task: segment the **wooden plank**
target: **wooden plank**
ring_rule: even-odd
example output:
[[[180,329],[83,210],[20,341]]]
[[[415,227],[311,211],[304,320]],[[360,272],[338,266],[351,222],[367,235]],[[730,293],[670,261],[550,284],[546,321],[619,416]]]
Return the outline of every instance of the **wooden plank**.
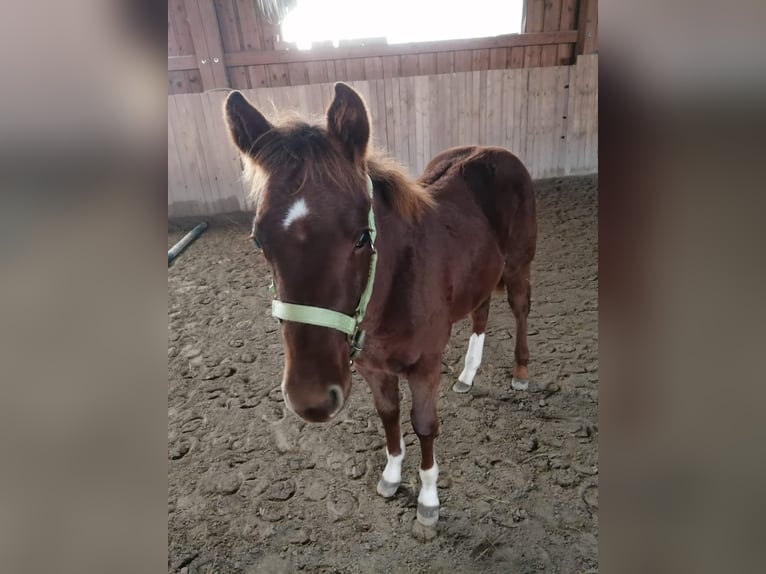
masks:
[[[528,162],[532,150],[528,148],[528,136],[530,129],[528,122],[529,98],[529,69],[525,68],[517,72],[518,76],[515,83],[516,99],[514,103],[516,108],[514,111],[517,116],[516,123],[517,128],[515,133],[516,143],[520,156],[524,162]]]
[[[586,173],[591,173],[598,170],[598,81],[597,56],[593,55],[588,55],[583,57],[585,66],[585,71],[584,88],[586,101],[584,102],[585,108],[586,130],[584,160],[582,166]]]
[[[485,70],[489,68],[489,50],[474,50],[471,55],[472,61],[472,65],[471,70],[476,71]]]
[[[288,72],[289,85],[304,85],[308,83],[307,71],[305,63],[290,63],[292,64],[287,64]]]
[[[401,77],[411,76],[419,75],[419,56],[416,54],[407,54],[401,56]]]
[[[380,149],[389,150],[389,142],[387,110],[386,104],[385,83],[384,79],[374,80],[373,81],[377,94],[376,124],[377,132],[377,142]]]
[[[394,86],[392,77],[384,78],[384,84],[386,119],[387,145],[388,152],[394,157],[398,157],[397,150],[397,137],[395,117]],[[398,87],[395,95],[398,99]],[[384,70],[385,72],[385,63]]]
[[[437,73],[440,74],[446,73],[450,73],[454,71],[454,52],[441,52],[437,54]]]
[[[470,77],[471,103],[471,114],[469,118],[470,126],[470,144],[482,144],[480,126],[482,113],[481,102],[481,72],[475,71],[467,75]]]
[[[453,102],[455,105],[457,128],[457,141],[458,145],[466,145],[470,143],[471,134],[470,127],[470,116],[472,112],[472,86],[470,73],[457,73],[452,77],[456,80],[453,86],[456,91],[456,96]]]
[[[194,117],[189,105],[189,98],[200,97],[195,94],[184,94],[168,97],[168,103],[169,114],[174,118],[172,125],[177,152],[184,183],[183,195],[186,205],[182,207],[188,215],[198,215],[204,213],[203,207],[206,201],[203,182],[204,158],[197,158],[197,134]]]
[[[168,72],[168,95],[172,95],[182,93],[186,93],[190,92],[188,83],[186,80],[186,74],[183,72]]]
[[[175,47],[175,55],[185,59],[175,61],[179,64],[185,64],[183,68],[168,68],[175,70],[184,70],[184,79],[183,84],[185,91],[190,93],[197,92],[202,90],[197,60],[194,56],[194,49],[186,14],[186,8],[183,0],[169,0],[168,7],[169,23],[173,33],[172,37]],[[171,39],[169,29],[169,40]]]
[[[383,69],[382,58],[378,57],[372,58],[364,58],[364,75],[365,79],[370,80],[380,79],[383,78]]]
[[[478,140],[482,145],[487,145],[487,132],[488,128],[487,123],[487,108],[488,104],[487,97],[487,92],[488,70],[483,70],[479,72],[479,85],[480,89],[479,94],[479,115],[477,119],[479,123]]]
[[[593,53],[597,51],[598,4],[598,0],[581,0],[579,10],[576,47],[576,54],[580,55]]]
[[[233,6],[237,19],[240,37],[243,51],[262,51],[264,47],[261,37],[260,27],[257,16],[255,3],[251,0],[234,0]],[[252,88],[260,88],[271,86],[269,72],[264,65],[247,65],[245,68]],[[238,66],[233,66],[226,60],[227,67],[240,67]]]
[[[327,61],[323,63],[326,65],[327,81],[330,82],[334,82],[339,80],[336,72],[335,61]]]
[[[271,83],[270,82],[269,72],[266,66],[250,66],[246,68],[250,82],[252,88],[261,88],[270,87]]]
[[[471,71],[472,67],[472,51],[456,51],[454,54],[454,72],[466,72]]]
[[[276,48],[277,36],[280,34],[279,25],[272,24],[268,22],[260,10],[256,10],[256,17],[258,24],[258,31],[264,51],[274,51]]]
[[[289,86],[289,72],[287,64],[276,64],[272,65],[266,66],[269,84],[272,87]]]
[[[356,81],[364,79],[364,63],[362,58],[354,58],[346,61],[346,77],[348,81]]]
[[[407,145],[405,129],[406,117],[406,111],[402,115],[402,102],[400,84],[403,78],[392,78],[391,81],[393,99],[392,100],[393,116],[395,140],[395,147],[396,159],[406,166],[409,155],[409,150]]]
[[[566,170],[568,174],[582,174],[588,172],[588,154],[589,124],[593,121],[591,117],[593,96],[589,91],[590,58],[593,56],[578,56],[576,65],[570,71],[567,131],[567,153]]]
[[[168,142],[168,216],[182,216],[186,214],[177,212],[183,208],[180,204],[185,200],[186,192],[186,188],[183,171],[179,157],[178,150],[178,145],[175,138],[176,107],[174,101],[168,97],[168,114],[167,118],[168,124],[167,132]]]
[[[570,43],[576,42],[578,31],[545,32],[517,34],[476,39],[387,45],[373,44],[366,46],[347,46],[330,49],[313,50],[249,51],[225,54],[226,66],[255,65],[265,65],[282,63],[378,57],[415,55],[447,51],[478,50],[497,48],[510,48],[518,46],[533,46],[538,48],[543,45]]]
[[[545,4],[543,22],[543,31],[547,32],[560,30],[562,7],[562,0],[546,0]],[[552,45],[542,47],[541,52],[541,65],[545,67],[557,65],[558,53],[558,46]]]
[[[537,33],[542,32],[544,19],[545,0],[527,0],[525,4],[526,8],[524,33]],[[541,49],[541,45],[532,45],[525,48],[524,61],[524,67],[535,67],[540,65]]]
[[[506,146],[504,128],[505,123],[503,101],[502,97],[505,83],[504,80],[504,74],[502,70],[491,70],[487,73],[486,84],[487,94],[485,112],[486,130],[486,143],[489,145]]]
[[[190,91],[186,73],[179,71],[172,71],[171,60],[177,60],[180,58],[190,58],[192,66],[194,63],[194,57],[181,56],[176,42],[175,33],[173,27],[171,7],[168,4],[168,94],[183,93],[187,93]]]
[[[422,100],[423,92],[421,84],[424,77],[419,76],[412,78],[414,92],[413,105],[415,113],[415,123],[414,128],[410,125],[409,127],[411,135],[410,140],[414,144],[415,152],[415,161],[410,170],[413,175],[422,173],[424,157],[424,148],[423,144],[424,130],[423,126],[424,104]]]
[[[216,182],[221,203],[221,210],[228,212],[250,209],[241,176],[239,155],[230,141],[224,124],[221,120],[221,111],[227,94],[219,91],[205,93],[201,98],[203,105],[204,119],[206,126],[206,136],[205,140],[206,156],[213,159],[215,167],[215,173],[210,175]]]
[[[455,121],[456,109],[453,100],[453,80],[454,74],[441,75],[439,79],[440,91],[440,96],[438,101],[442,114],[442,121],[440,121],[440,129],[441,135],[439,145],[436,150],[431,150],[435,153],[443,151],[454,145]]]
[[[205,115],[205,109],[204,101],[206,94],[189,96],[187,104],[193,115],[193,124],[196,131],[195,144],[198,164],[202,170],[204,194],[204,213],[213,213],[223,207],[224,197],[219,181],[218,175],[220,171],[215,152],[211,143],[211,136],[212,126],[208,126]]]
[[[509,54],[509,58],[508,67],[515,69],[524,67],[524,56],[525,48],[521,47],[515,47],[510,49]]]
[[[489,69],[505,69],[506,67],[509,49],[505,48],[496,48],[490,50],[489,65]]]
[[[238,18],[241,37],[244,51],[260,51],[264,49],[259,28],[259,24],[257,16],[255,3],[251,0],[237,0],[233,7],[236,11]]]
[[[528,70],[528,80],[526,98],[526,102],[527,106],[526,111],[527,125],[525,143],[525,153],[526,159],[525,163],[533,178],[538,178],[540,171],[539,144],[539,122],[541,98],[539,81],[542,71],[539,67]]]
[[[417,168],[417,147],[418,139],[414,128],[417,122],[415,104],[415,77],[411,76],[402,79],[400,86],[400,96],[402,103],[405,107],[402,111],[402,115],[405,119],[405,124],[407,144],[409,151],[408,158],[406,165],[408,166],[410,175],[414,176],[418,173]],[[402,86],[404,86],[404,90],[402,93]]]
[[[348,81],[347,64],[346,60],[334,60],[335,72],[335,81]]]
[[[242,40],[240,35],[234,3],[234,0],[215,0],[215,6],[218,18],[222,43],[224,52],[238,52],[243,50]],[[237,89],[246,89],[250,87],[250,81],[247,69],[243,66],[236,66],[228,68],[228,71],[231,87]]]
[[[568,143],[566,139],[567,134],[568,112],[568,89],[570,78],[570,66],[561,66],[557,68],[556,93],[555,126],[555,135],[557,139],[557,145],[555,155],[555,175],[565,175],[566,171],[566,151]]]
[[[198,69],[196,57],[192,55],[188,56],[174,56],[168,57],[168,71],[185,71]]]
[[[383,57],[381,58],[383,66],[383,77],[388,78],[399,77],[401,74],[401,60],[399,56],[392,56],[388,57]]]
[[[562,7],[559,30],[566,30],[575,29],[576,25],[576,17],[578,0],[562,0]],[[574,62],[572,60],[574,53],[574,47],[570,44],[563,44],[558,46],[558,61],[560,65],[570,65]]]
[[[229,86],[228,79],[224,63],[223,50],[217,18],[213,4],[205,0],[185,0],[185,5],[194,48],[194,52],[199,64],[199,69],[202,82],[202,86],[205,90]]]
[[[328,82],[328,77],[326,63],[324,62],[309,62],[305,64],[308,84],[316,84]]]
[[[429,121],[429,125],[428,136],[429,140],[428,149],[428,154],[424,153],[425,165],[427,165],[431,158],[439,152],[440,148],[440,141],[443,130],[442,122],[440,116],[439,102],[442,95],[440,89],[440,81],[443,76],[437,75],[432,75],[427,78],[428,84],[428,98],[426,111]]]
[[[224,61],[224,51],[218,18],[215,6],[210,0],[197,0],[203,27],[206,45],[210,58],[209,64],[212,69],[216,88],[223,88],[230,86],[227,72]]]
[[[418,55],[418,71],[419,75],[431,75],[437,73],[437,55],[434,53],[426,53]]]

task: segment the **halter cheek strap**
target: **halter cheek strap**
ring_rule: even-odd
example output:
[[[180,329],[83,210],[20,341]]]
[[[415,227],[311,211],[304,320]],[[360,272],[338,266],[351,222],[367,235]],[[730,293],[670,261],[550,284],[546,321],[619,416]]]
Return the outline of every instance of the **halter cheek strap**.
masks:
[[[375,242],[377,233],[375,223],[373,207],[373,185],[371,179],[367,175],[367,190],[370,197],[370,208],[368,214],[368,225],[372,252],[367,282],[353,316],[325,308],[281,302],[275,298],[272,302],[272,316],[278,319],[300,323],[335,329],[347,335],[350,343],[350,357],[352,361],[361,352],[364,342],[365,332],[358,327],[364,318],[372,293],[377,263],[377,251],[375,247]]]

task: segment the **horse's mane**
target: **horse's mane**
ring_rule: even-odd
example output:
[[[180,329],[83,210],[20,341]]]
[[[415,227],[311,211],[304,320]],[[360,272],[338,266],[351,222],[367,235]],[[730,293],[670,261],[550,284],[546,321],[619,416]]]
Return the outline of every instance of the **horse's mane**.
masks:
[[[377,150],[373,150],[367,157],[368,172],[371,178],[397,215],[409,222],[419,221],[424,212],[434,207],[435,201],[427,189],[407,175],[403,167],[395,160]]]
[[[309,180],[331,184],[336,189],[354,194],[365,188],[363,174],[349,167],[348,161],[343,157],[324,127],[295,119],[289,119],[263,135],[256,142],[251,164],[245,161],[245,177],[251,180],[263,178],[277,172],[298,172],[299,184],[295,191],[299,190]],[[434,206],[434,200],[428,191],[418,182],[410,178],[400,164],[379,150],[371,150],[366,157],[368,172],[377,190],[397,215],[408,222],[417,222],[425,211]],[[252,185],[253,194],[258,195],[259,185]]]

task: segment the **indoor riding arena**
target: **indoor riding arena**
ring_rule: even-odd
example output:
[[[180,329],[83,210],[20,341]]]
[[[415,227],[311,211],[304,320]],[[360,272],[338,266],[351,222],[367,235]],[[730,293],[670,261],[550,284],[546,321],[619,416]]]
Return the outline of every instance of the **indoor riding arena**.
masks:
[[[517,27],[472,37],[422,38],[394,44],[376,37],[310,42],[299,34],[301,2],[174,0],[168,3],[168,250],[203,221],[208,227],[168,262],[168,571],[176,573],[387,573],[448,572],[585,574],[598,572],[598,84],[597,1],[589,0],[519,1]],[[463,369],[472,329],[470,318],[455,323],[442,360],[438,399],[439,433],[435,440],[440,508],[437,526],[426,528],[417,521],[420,450],[410,419],[411,397],[407,381],[401,380],[401,429],[406,449],[397,494],[385,499],[375,490],[387,461],[386,436],[366,382],[354,370],[351,394],[341,412],[327,423],[307,423],[287,408],[281,391],[285,358],[279,322],[272,316],[272,268],[249,236],[255,210],[242,159],[228,132],[223,106],[229,91],[238,90],[272,122],[290,115],[321,123],[332,103],[335,82],[344,82],[362,96],[368,111],[372,145],[396,159],[415,180],[434,156],[457,145],[502,146],[520,158],[533,178],[537,218],[537,247],[531,274],[531,308],[528,319],[529,389],[512,389],[516,324],[504,291],[494,293],[480,367],[469,393],[451,390]]]

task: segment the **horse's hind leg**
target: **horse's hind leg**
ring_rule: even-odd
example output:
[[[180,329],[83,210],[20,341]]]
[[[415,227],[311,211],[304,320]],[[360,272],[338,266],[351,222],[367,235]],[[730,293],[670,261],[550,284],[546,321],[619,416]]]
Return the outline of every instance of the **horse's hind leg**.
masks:
[[[472,312],[471,316],[473,327],[473,332],[469,340],[469,346],[465,357],[464,368],[459,377],[457,382],[453,385],[452,390],[458,393],[465,393],[471,390],[474,378],[481,363],[483,353],[483,349],[485,334],[489,311],[491,298],[487,298],[479,307]]]
[[[509,302],[516,321],[516,337],[514,357],[515,361],[511,386],[515,390],[527,390],[529,381],[528,369],[529,355],[527,336],[527,319],[530,309],[531,294],[530,271],[530,262],[515,270],[505,269],[504,278]]]

